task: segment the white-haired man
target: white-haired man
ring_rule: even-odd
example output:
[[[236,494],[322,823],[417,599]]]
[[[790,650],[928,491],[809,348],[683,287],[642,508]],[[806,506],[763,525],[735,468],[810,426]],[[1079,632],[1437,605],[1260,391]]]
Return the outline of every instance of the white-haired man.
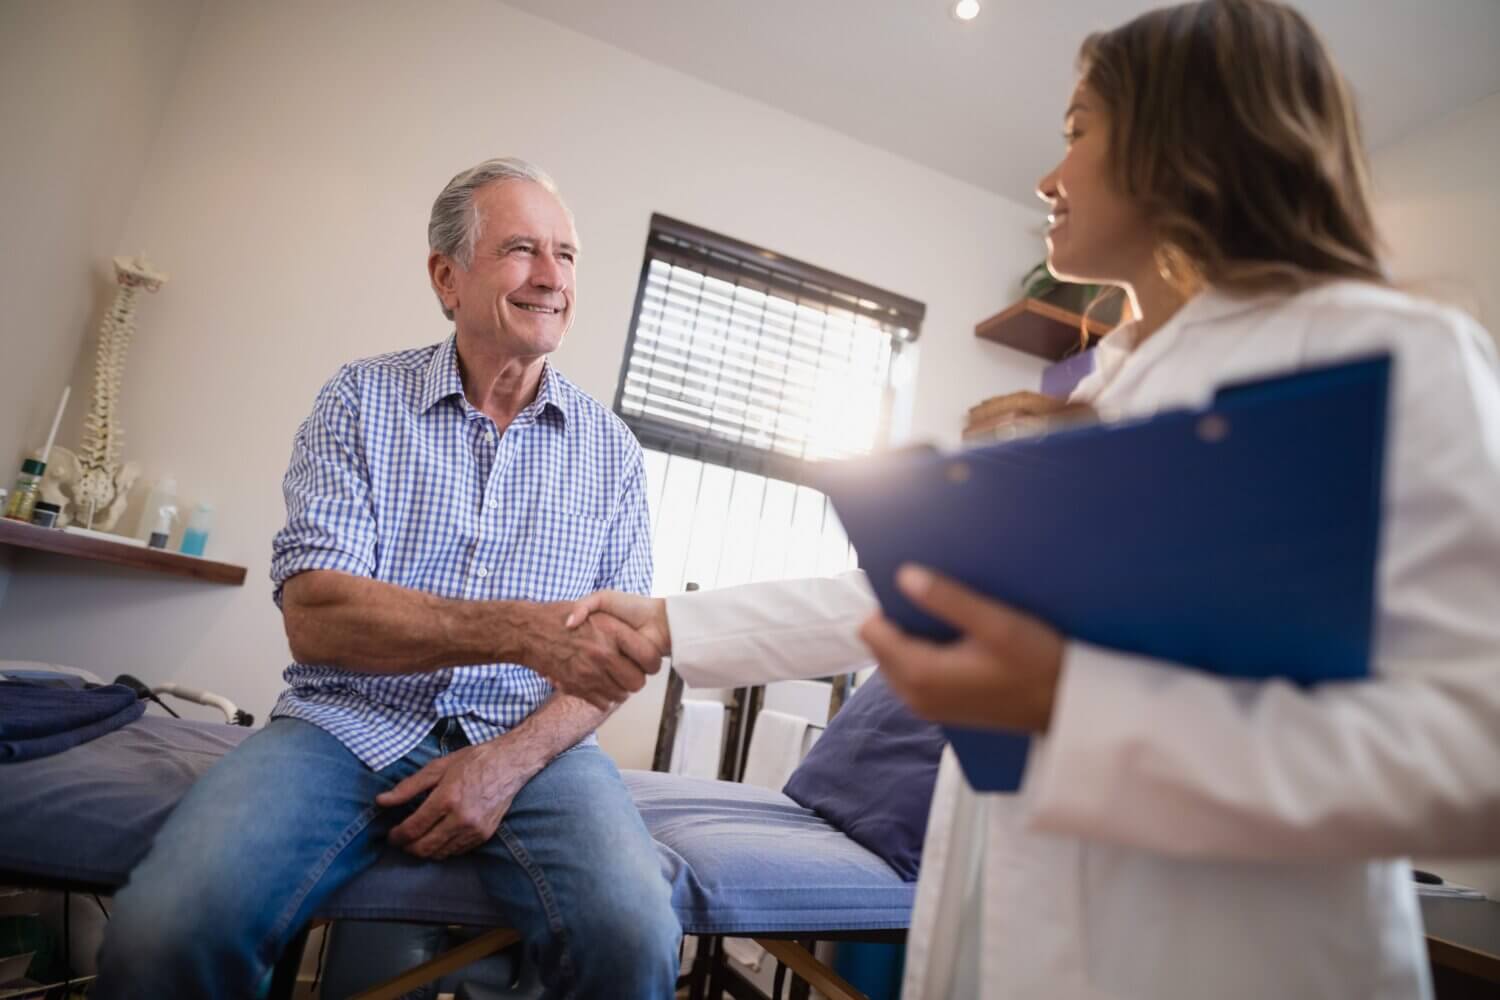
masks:
[[[272,577],[294,660],[271,721],[210,770],[177,807],[118,899],[102,952],[96,996],[254,997],[286,943],[333,891],[373,863],[388,842],[428,860],[476,854],[484,887],[523,935],[551,996],[669,997],[677,975],[680,932],[653,844],[613,765],[591,737],[595,728],[661,661],[651,643],[603,614],[577,633],[563,627],[571,601],[599,588],[649,592],[651,557],[642,455],[625,425],[546,362],[573,322],[577,239],[570,214],[547,175],[520,160],[490,160],[454,177],[434,203],[429,229],[431,283],[456,332],[442,344],[348,363],[326,384],[297,434],[284,486],[288,517],[273,545]]]

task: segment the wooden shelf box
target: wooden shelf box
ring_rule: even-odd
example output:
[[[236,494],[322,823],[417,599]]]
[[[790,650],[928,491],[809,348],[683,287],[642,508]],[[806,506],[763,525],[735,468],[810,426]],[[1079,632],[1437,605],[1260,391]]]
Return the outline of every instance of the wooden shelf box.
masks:
[[[1085,319],[1078,314],[1038,299],[1025,298],[978,324],[975,329],[976,336],[1032,355],[1055,361],[1081,349]],[[1110,325],[1091,317],[1086,321],[1090,346],[1110,330]]]
[[[218,584],[243,585],[246,574],[245,567],[122,542],[109,541],[8,519],[0,519],[0,546],[24,550],[47,552],[155,572],[188,577]]]

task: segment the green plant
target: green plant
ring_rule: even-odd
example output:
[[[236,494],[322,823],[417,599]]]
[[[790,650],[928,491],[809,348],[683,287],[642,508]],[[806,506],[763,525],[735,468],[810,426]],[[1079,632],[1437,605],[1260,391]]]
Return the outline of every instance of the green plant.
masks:
[[[1061,281],[1052,275],[1044,259],[1036,265],[1022,278],[1020,283],[1027,298],[1045,298],[1063,289],[1082,288],[1078,294],[1082,303],[1086,306],[1104,292],[1106,286],[1094,284],[1079,284]]]

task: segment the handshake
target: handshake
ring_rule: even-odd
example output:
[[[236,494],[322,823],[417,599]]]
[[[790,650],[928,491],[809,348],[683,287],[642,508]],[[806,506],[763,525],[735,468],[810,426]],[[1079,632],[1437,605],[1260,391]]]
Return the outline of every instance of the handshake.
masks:
[[[541,606],[540,643],[526,662],[549,679],[559,691],[583,700],[602,710],[608,710],[645,686],[646,675],[656,673],[672,648],[664,600],[605,590],[575,602],[560,602]]]

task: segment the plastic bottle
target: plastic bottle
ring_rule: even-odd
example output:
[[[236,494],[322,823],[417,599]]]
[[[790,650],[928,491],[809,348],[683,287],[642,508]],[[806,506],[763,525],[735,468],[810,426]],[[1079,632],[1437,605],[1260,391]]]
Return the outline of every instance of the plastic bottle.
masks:
[[[41,480],[46,466],[40,459],[34,457],[25,459],[14,488],[11,492],[5,507],[5,518],[29,522],[32,516],[35,504],[39,498]]]
[[[171,519],[175,518],[177,513],[177,485],[174,477],[168,475],[157,480],[152,489],[141,512],[136,532],[136,536],[144,540],[149,540],[159,521],[162,508],[170,508],[169,525]]]
[[[180,550],[183,554],[202,557],[205,551],[208,534],[211,529],[214,509],[211,504],[199,503],[195,508],[186,525],[181,543]]]
[[[176,515],[176,510],[174,506],[163,506],[158,509],[158,516],[148,540],[148,547],[160,549],[166,549],[173,522]]]

